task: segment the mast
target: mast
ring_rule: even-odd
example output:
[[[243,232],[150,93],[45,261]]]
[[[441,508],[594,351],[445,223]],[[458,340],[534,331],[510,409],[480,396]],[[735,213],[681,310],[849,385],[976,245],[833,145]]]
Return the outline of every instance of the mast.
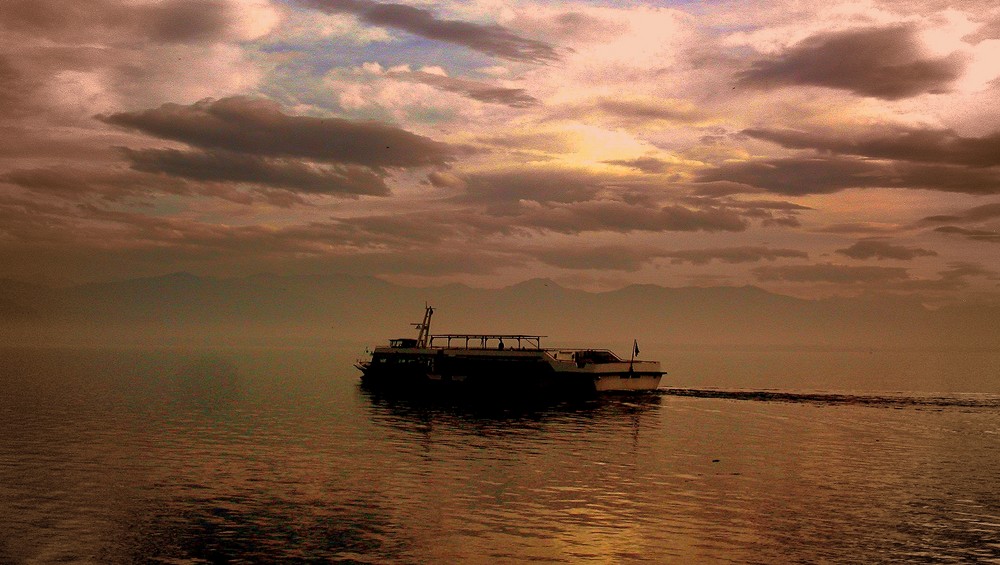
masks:
[[[433,312],[433,308],[425,304],[425,312],[423,320],[421,323],[410,324],[418,329],[418,334],[416,347],[421,348],[426,348],[428,344],[429,336],[430,323]]]

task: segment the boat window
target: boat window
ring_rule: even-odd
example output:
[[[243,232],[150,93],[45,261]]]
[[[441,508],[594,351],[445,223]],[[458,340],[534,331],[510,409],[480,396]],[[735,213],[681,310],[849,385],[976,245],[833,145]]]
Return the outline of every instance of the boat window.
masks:
[[[595,350],[578,351],[577,358],[577,362],[598,363],[606,363],[621,362],[619,358],[609,351]]]

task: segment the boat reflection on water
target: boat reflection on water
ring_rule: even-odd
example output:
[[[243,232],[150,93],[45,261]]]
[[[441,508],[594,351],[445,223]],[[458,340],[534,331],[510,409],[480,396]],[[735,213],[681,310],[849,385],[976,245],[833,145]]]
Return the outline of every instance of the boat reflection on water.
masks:
[[[359,385],[359,394],[367,403],[368,412],[374,424],[409,432],[433,428],[447,436],[459,437],[468,434],[483,436],[523,436],[533,441],[547,441],[565,434],[578,436],[583,433],[636,440],[640,429],[658,427],[662,398],[661,394],[623,395],[606,395],[560,399],[549,396],[520,398],[475,396],[456,394],[446,396],[405,394]]]

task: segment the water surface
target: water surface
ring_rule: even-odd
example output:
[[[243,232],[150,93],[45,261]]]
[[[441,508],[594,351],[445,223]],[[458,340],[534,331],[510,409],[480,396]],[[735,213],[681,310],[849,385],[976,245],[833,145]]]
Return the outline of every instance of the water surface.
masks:
[[[827,391],[686,385],[644,398],[617,397],[559,405],[469,406],[379,397],[359,389],[351,362],[357,350],[136,350],[4,349],[0,358],[0,563],[264,562],[425,563],[847,562],[1000,562],[1000,398],[988,392]],[[705,353],[705,373],[719,370],[718,357]],[[699,367],[693,352],[680,365],[686,373]]]

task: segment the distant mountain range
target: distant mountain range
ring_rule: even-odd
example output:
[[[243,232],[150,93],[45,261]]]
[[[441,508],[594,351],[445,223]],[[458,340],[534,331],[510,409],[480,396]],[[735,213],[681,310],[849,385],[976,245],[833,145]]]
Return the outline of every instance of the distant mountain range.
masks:
[[[952,306],[930,311],[916,299],[896,297],[870,297],[806,300],[771,293],[756,287],[668,288],[652,285],[633,285],[615,291],[594,293],[564,288],[550,280],[536,279],[501,289],[479,289],[456,284],[415,289],[364,276],[291,276],[263,275],[222,279],[176,273],[165,276],[56,288],[0,279],[0,338],[9,345],[79,344],[216,345],[321,345],[335,342],[374,343],[414,333],[409,324],[420,320],[425,302],[437,307],[432,329],[436,333],[519,333],[547,335],[552,345],[586,342],[623,347],[633,339],[658,344],[755,345],[1000,347],[1000,308]]]

